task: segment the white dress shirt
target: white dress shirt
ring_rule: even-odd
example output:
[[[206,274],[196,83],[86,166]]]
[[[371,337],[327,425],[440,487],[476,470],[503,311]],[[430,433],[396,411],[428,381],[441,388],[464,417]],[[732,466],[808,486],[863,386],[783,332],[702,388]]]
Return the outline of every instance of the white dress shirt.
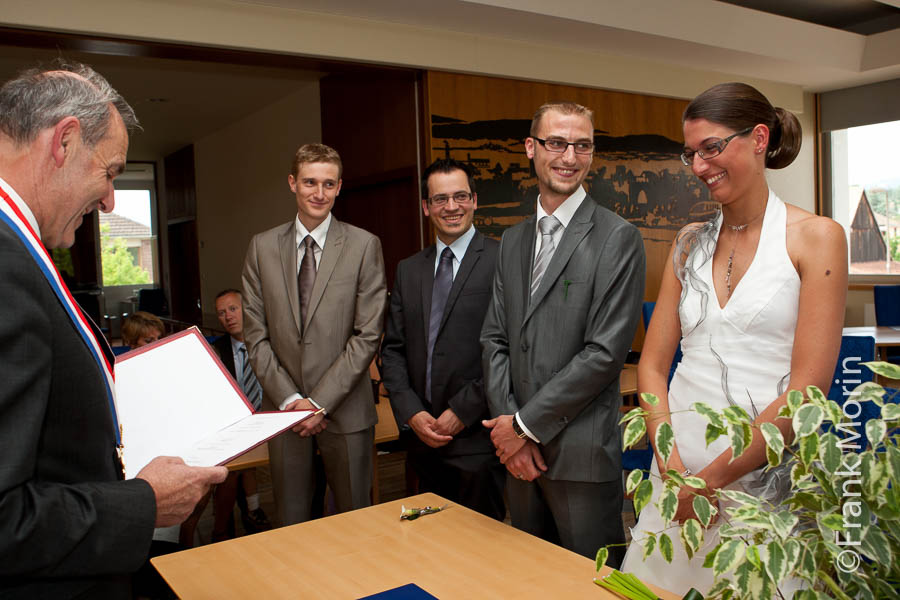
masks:
[[[470,228],[463,234],[449,245],[451,251],[453,255],[452,262],[452,276],[454,280],[458,271],[461,261],[464,257],[468,247],[475,234],[475,228],[470,224]],[[449,247],[440,238],[436,238],[436,254],[434,268],[434,274],[437,271],[444,248]]]

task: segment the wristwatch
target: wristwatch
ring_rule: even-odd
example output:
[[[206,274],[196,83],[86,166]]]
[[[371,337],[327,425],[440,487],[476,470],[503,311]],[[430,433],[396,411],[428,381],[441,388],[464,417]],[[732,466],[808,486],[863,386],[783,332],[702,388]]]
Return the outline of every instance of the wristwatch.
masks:
[[[518,420],[515,415],[513,415],[512,422],[513,431],[518,438],[522,439],[526,438],[527,434],[520,426]]]

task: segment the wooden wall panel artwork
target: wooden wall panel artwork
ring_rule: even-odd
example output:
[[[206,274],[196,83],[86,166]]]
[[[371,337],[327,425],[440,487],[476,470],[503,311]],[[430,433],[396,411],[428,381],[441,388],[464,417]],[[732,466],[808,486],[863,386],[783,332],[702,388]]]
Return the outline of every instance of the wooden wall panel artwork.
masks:
[[[503,230],[534,213],[538,184],[524,150],[524,139],[528,136],[531,118],[541,103],[554,100],[572,100],[593,109],[595,117],[595,152],[591,172],[586,181],[588,192],[596,201],[638,226],[643,236],[648,262],[646,300],[655,300],[670,244],[678,230],[689,222],[708,219],[718,210],[705,187],[678,158],[683,148],[681,116],[688,101],[643,95],[515,80],[429,71],[427,77],[427,111],[430,121],[426,130],[427,162],[447,155],[475,167],[478,204],[475,221],[480,231],[499,239]]]

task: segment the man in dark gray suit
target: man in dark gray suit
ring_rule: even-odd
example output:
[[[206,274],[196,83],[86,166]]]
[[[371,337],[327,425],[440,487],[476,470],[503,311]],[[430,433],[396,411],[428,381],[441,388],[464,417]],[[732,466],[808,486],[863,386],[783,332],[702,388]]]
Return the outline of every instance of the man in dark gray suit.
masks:
[[[591,166],[594,145],[592,111],[571,102],[544,104],[536,113],[525,145],[527,156],[533,160],[539,183],[537,214],[503,233],[492,299],[481,334],[486,394],[493,419],[486,422],[498,455],[511,476],[506,481],[512,525],[591,558],[605,544],[622,543],[610,553],[609,565],[618,566],[624,553],[624,532],[621,520],[622,496],[619,375],[634,334],[644,289],[645,259],[641,236],[636,228],[592,200],[582,186]]]
[[[422,207],[436,231],[436,243],[399,263],[390,302],[390,312],[382,348],[384,378],[396,421],[413,429],[407,443],[408,462],[418,475],[420,491],[431,491],[501,521],[506,515],[502,492],[505,472],[494,453],[488,432],[481,424],[488,414],[483,387],[479,335],[490,298],[493,275],[499,243],[478,233],[472,223],[477,204],[470,167],[453,159],[437,159],[423,174]]]
[[[181,524],[212,483],[222,482],[228,471],[223,467],[195,468],[174,457],[157,457],[126,482],[115,450],[117,438],[111,351],[96,326],[83,316],[58,274],[46,249],[70,247],[80,222],[95,209],[110,212],[114,206],[113,179],[125,170],[129,130],[138,126],[133,110],[102,76],[86,66],[61,64],[55,71],[29,71],[0,87],[0,307],[0,507],[0,598],[132,598],[130,576],[146,561],[154,528]]]

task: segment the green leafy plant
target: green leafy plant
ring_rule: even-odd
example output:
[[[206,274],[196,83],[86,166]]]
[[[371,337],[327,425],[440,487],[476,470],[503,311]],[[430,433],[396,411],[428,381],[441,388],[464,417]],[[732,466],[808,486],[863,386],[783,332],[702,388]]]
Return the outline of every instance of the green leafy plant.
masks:
[[[650,502],[655,486],[663,486],[656,505],[666,525],[677,525],[677,536],[651,531],[643,542],[644,558],[657,551],[670,563],[675,542],[683,545],[689,557],[700,549],[706,529],[719,517],[720,543],[705,556],[703,567],[714,569],[715,583],[706,598],[785,598],[778,585],[788,580],[802,580],[804,588],[793,596],[801,600],[820,598],[861,599],[900,598],[900,405],[877,384],[869,381],[855,388],[843,406],[826,398],[816,386],[790,393],[777,418],[790,419],[795,439],[787,445],[780,430],[769,422],[756,427],[747,412],[734,406],[718,411],[699,401],[690,408],[706,419],[706,444],[726,435],[736,459],[749,447],[754,435],[762,434],[766,444],[767,470],[777,468],[790,469],[790,491],[783,500],[773,503],[736,490],[717,490],[714,495],[725,507],[720,511],[706,498],[704,479],[669,470],[662,480],[644,479],[644,471],[632,471],[626,480],[626,492],[632,493],[636,515]],[[623,416],[625,449],[635,446],[645,434],[647,411],[637,407]],[[678,507],[678,490],[686,485],[696,491],[691,502],[697,518],[671,524]],[[674,446],[674,431],[665,422],[657,428],[654,446],[667,463]],[[900,379],[900,367],[884,362],[863,363],[877,374],[890,379]],[[880,416],[860,424],[857,408],[869,401],[879,408]],[[642,399],[653,407],[659,403],[656,396],[642,393]],[[598,551],[597,570],[605,562],[607,547]]]

